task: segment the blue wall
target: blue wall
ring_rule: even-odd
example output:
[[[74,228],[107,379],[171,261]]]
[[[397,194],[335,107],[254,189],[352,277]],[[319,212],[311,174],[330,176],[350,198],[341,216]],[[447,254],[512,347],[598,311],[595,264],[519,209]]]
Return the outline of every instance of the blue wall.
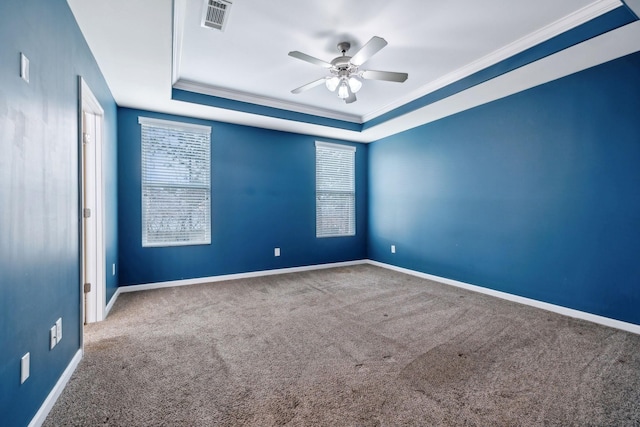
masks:
[[[83,76],[105,110],[106,272],[118,261],[120,277],[107,274],[107,299],[112,297],[118,284],[136,284],[368,258],[630,322],[640,324],[640,262],[640,199],[637,192],[640,181],[640,53],[629,56],[371,144],[357,144],[357,233],[356,237],[315,239],[315,137],[124,109],[118,109],[65,0],[3,0],[0,8],[0,424],[27,425],[81,345],[78,160],[78,74]],[[143,249],[140,244],[140,132],[137,115],[212,125],[212,245]],[[48,331],[58,317],[64,317],[64,339],[53,351],[48,348]],[[27,84],[18,77],[20,51],[31,59],[31,84]],[[20,356],[31,352],[31,376],[22,386],[19,382]],[[282,257],[273,257],[273,247],[282,247]],[[398,247],[395,256],[388,251],[391,243]]]
[[[105,171],[107,198],[107,262],[117,260],[116,179],[116,107],[109,90],[84,40],[72,14],[64,0],[3,0],[0,9],[0,423],[4,426],[20,426],[28,424],[81,345],[81,321],[79,260],[78,99],[78,74],[83,76],[105,110]],[[63,318],[64,338],[53,350],[49,350],[49,329],[59,317]],[[28,85],[19,78],[19,52],[24,52],[31,60],[31,81]],[[20,359],[27,351],[31,356],[31,377],[20,385]],[[117,277],[109,277],[110,295],[117,284]]]
[[[375,260],[625,321],[640,324],[640,192],[640,57],[637,53],[373,143],[370,147],[369,208],[369,257]],[[390,244],[397,245],[397,254],[390,253]]]
[[[315,231],[315,137],[230,124],[192,119],[123,108],[118,108],[119,149],[118,154],[119,185],[120,283],[124,285],[166,281],[362,259],[366,258],[367,226],[367,145],[350,143],[345,144],[356,145],[356,236],[316,239]],[[138,116],[190,122],[212,126],[211,160],[212,202],[212,245],[155,248],[141,248],[140,128]],[[281,257],[273,257],[274,247],[281,247]]]

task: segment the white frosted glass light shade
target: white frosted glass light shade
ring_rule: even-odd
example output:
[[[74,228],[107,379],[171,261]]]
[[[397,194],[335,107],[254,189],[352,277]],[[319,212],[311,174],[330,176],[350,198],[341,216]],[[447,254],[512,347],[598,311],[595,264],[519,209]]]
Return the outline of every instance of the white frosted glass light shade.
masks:
[[[328,90],[333,91],[331,92],[335,91],[338,86],[339,82],[340,84],[340,80],[338,77],[334,76],[326,79],[325,84]]]
[[[354,76],[353,76],[348,79],[349,86],[350,88],[353,93],[357,93],[360,89],[362,86],[362,82],[358,77]]]
[[[349,88],[346,81],[342,81],[339,86],[338,91],[338,97],[342,99],[344,99],[348,97],[349,95]]]

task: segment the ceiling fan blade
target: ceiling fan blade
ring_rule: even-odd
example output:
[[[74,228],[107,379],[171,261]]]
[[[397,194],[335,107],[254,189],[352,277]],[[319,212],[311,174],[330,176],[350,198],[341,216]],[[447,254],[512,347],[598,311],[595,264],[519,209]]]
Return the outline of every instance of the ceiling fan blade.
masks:
[[[333,65],[327,62],[311,56],[298,51],[292,51],[287,54],[290,56],[322,67],[325,68],[331,68],[332,66]]]
[[[297,94],[315,87],[320,85],[324,83],[326,79],[324,77],[317,80],[304,85],[295,89],[291,91],[292,93]]]
[[[356,53],[353,56],[350,61],[354,66],[360,66],[372,57],[376,53],[380,50],[387,45],[386,40],[378,36],[374,36]]]
[[[372,80],[378,80],[396,82],[404,82],[408,77],[408,73],[391,72],[370,70],[366,70],[362,72],[362,78]]]

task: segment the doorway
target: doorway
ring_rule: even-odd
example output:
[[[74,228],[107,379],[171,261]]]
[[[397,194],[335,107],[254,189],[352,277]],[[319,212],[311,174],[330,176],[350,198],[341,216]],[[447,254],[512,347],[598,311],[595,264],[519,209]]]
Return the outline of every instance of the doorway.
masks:
[[[82,226],[81,247],[81,286],[84,324],[103,321],[106,301],[104,230],[104,211],[103,207],[104,191],[102,168],[103,140],[102,135],[104,111],[84,80],[80,77],[80,145]]]

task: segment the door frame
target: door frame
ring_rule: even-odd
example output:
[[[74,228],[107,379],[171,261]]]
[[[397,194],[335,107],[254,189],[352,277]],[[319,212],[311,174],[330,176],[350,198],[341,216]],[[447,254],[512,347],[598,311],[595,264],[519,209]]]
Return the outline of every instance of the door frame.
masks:
[[[104,191],[103,168],[103,133],[104,111],[99,102],[83,78],[80,75],[78,84],[79,92],[78,124],[79,132],[79,171],[80,207],[80,287],[82,314],[80,319],[82,324],[95,322],[104,320],[106,303],[106,256],[104,234],[105,225],[104,216]],[[95,141],[89,141],[95,148],[95,163],[92,169],[86,171],[95,175],[95,189],[85,188],[84,177],[84,111],[96,115],[95,132]],[[91,212],[96,222],[96,233],[95,246],[86,247],[85,242],[84,196],[86,190],[95,190],[95,212]],[[88,255],[96,258],[96,283],[92,283],[92,290],[87,294],[87,299],[96,309],[88,319],[86,313],[84,288],[85,276],[85,260]]]

